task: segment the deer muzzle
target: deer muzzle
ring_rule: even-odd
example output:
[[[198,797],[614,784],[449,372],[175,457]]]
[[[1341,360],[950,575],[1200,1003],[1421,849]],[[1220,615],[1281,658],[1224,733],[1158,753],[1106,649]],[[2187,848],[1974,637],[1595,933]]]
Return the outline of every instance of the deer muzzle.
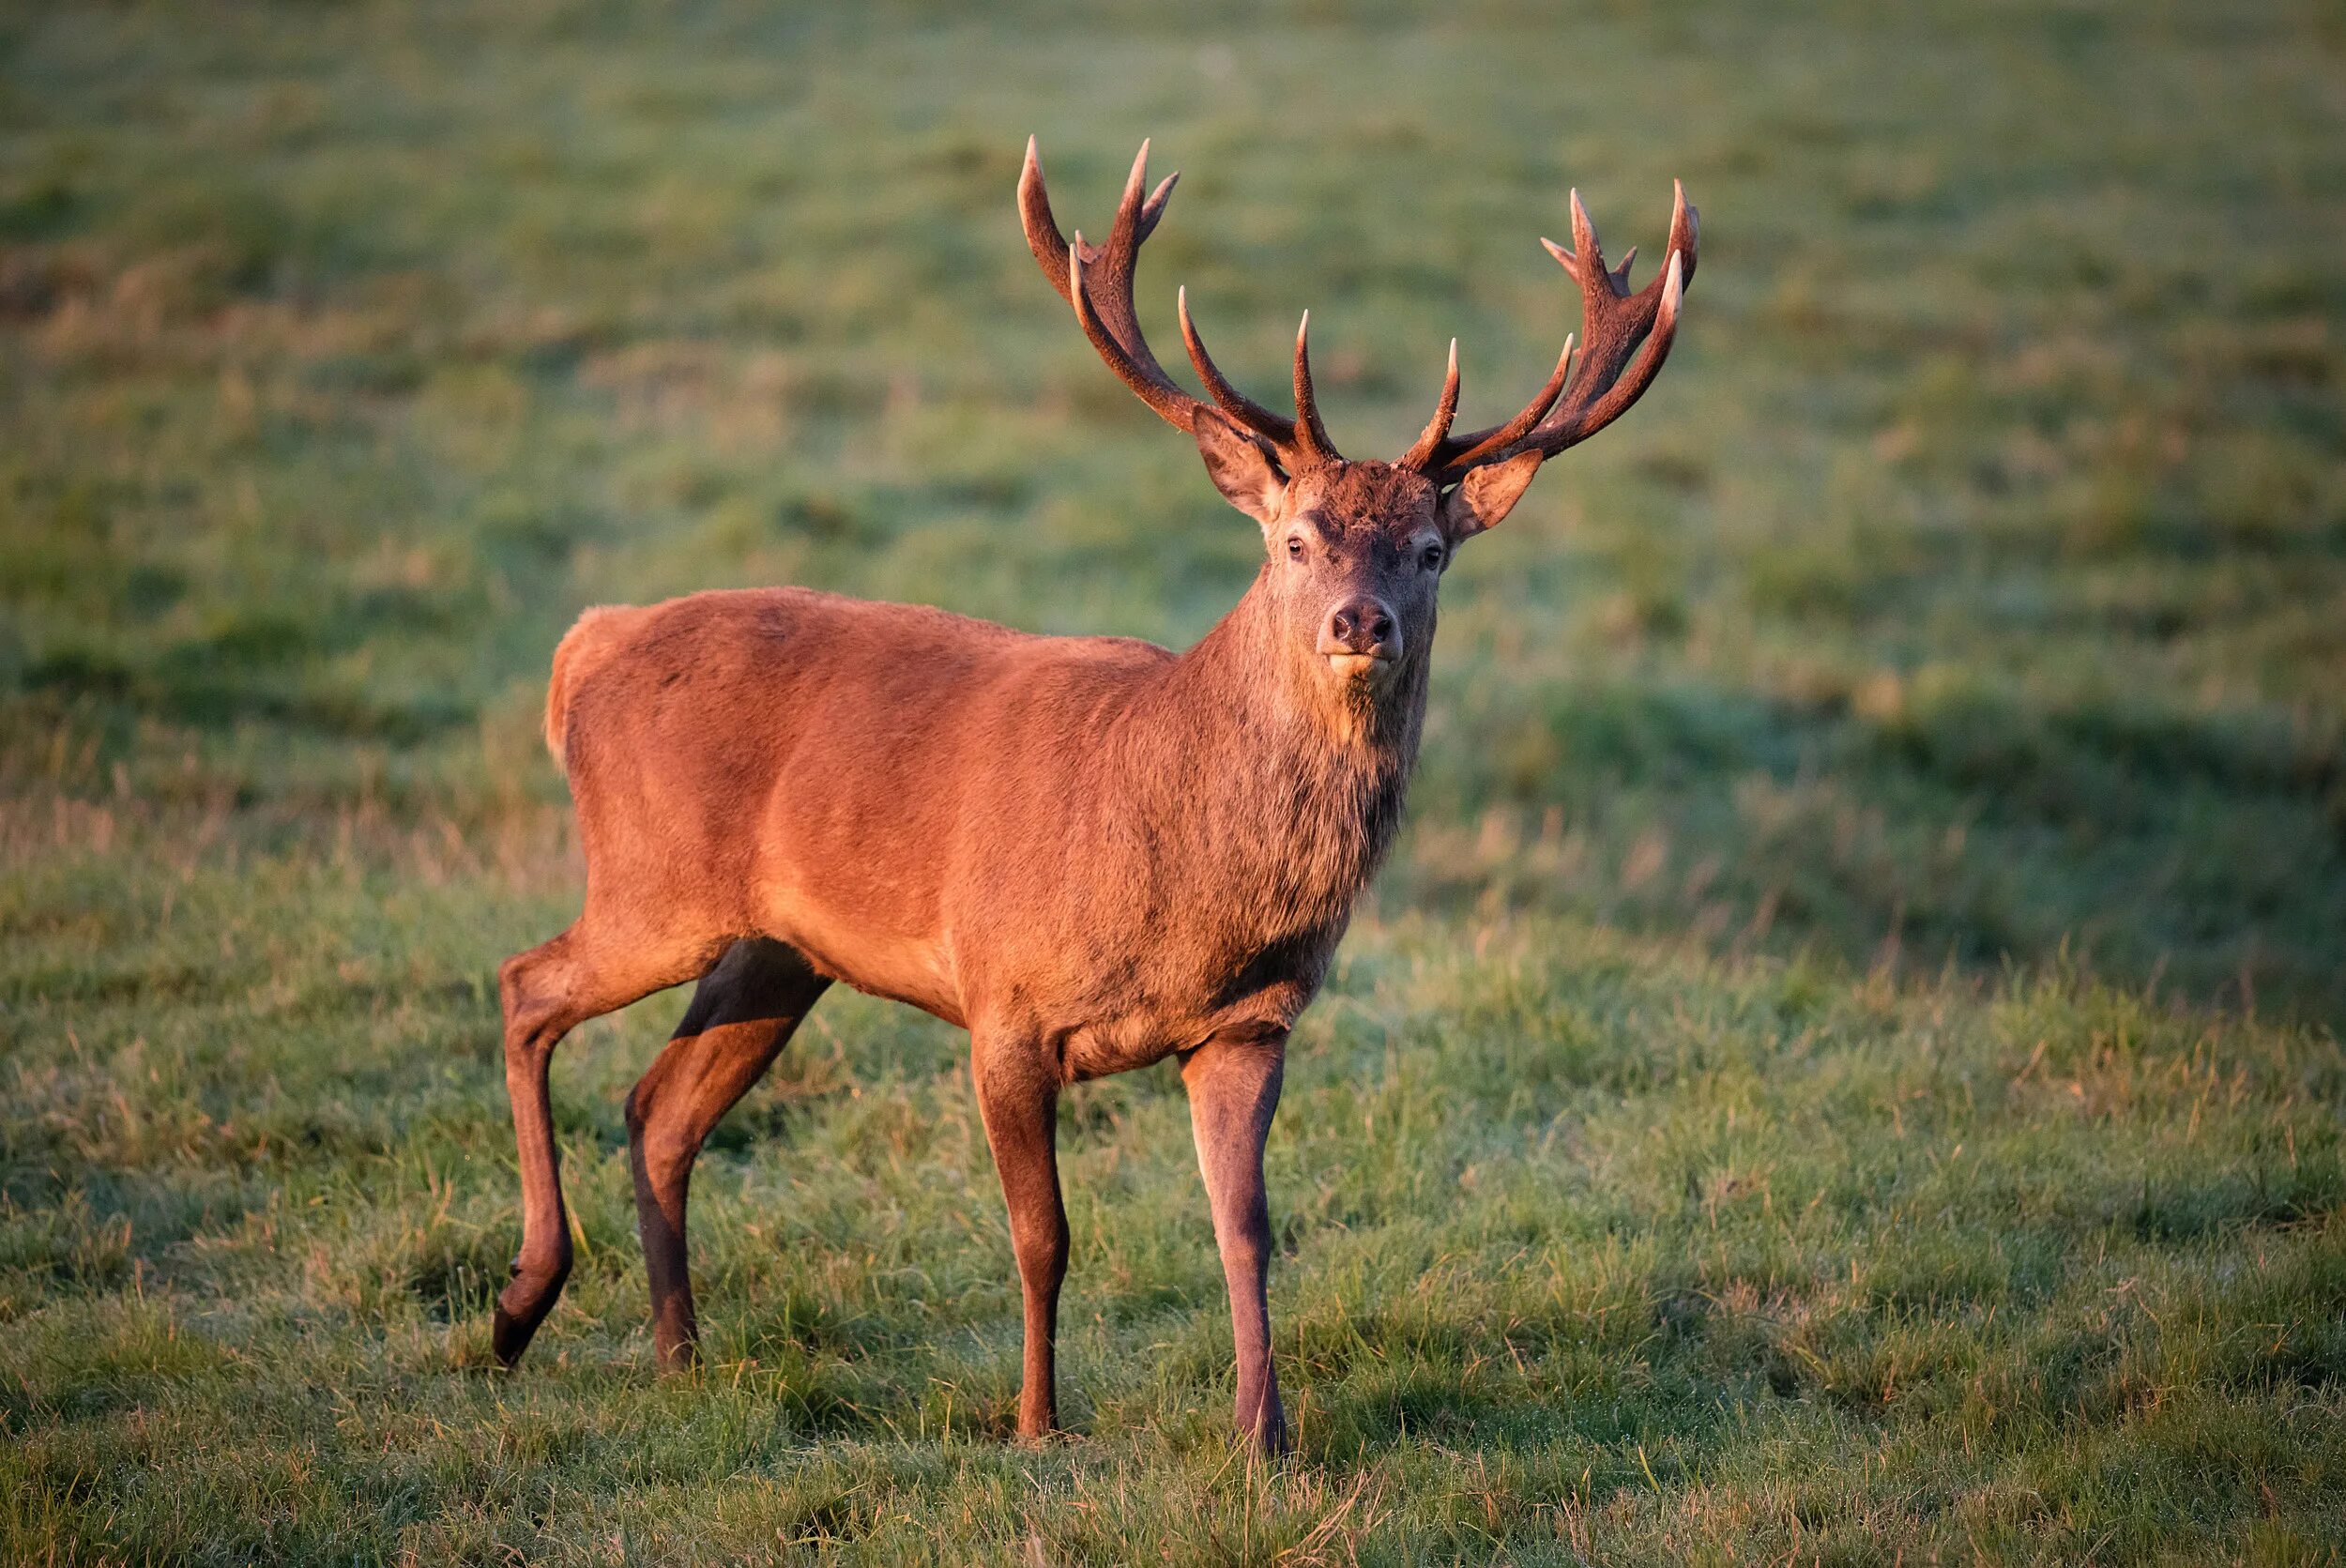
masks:
[[[1402,640],[1397,619],[1383,601],[1365,596],[1336,606],[1329,613],[1318,639],[1317,649],[1337,675],[1348,679],[1373,678],[1388,671],[1402,655]]]

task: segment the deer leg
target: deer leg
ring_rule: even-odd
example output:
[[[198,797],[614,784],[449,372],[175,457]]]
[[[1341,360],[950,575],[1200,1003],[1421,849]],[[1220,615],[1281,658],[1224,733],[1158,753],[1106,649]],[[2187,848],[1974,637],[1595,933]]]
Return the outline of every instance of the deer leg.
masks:
[[[973,1043],[973,1071],[983,1120],[1006,1200],[1024,1306],[1024,1346],[1018,1435],[1022,1440],[1040,1439],[1058,1426],[1055,1380],[1055,1332],[1059,1295],[1066,1270],[1069,1238],[1056,1160],[1057,1078],[1024,1039],[989,1039],[981,1033]]]
[[[1272,1240],[1261,1157],[1281,1090],[1286,1037],[1283,1031],[1273,1036],[1215,1037],[1181,1058],[1181,1073],[1191,1104],[1194,1133],[1224,1271],[1232,1317],[1236,1366],[1236,1422],[1242,1433],[1260,1453],[1276,1454],[1287,1446],[1285,1424],[1272,1357],[1266,1287]]]
[[[796,948],[760,937],[736,942],[704,978],[670,1042],[629,1095],[625,1105],[640,1235],[646,1255],[657,1358],[665,1370],[684,1370],[698,1362],[696,1319],[687,1261],[686,1210],[692,1167],[708,1135],[740,1097],[764,1074],[830,982],[815,972]]]
[[[548,1073],[554,1047],[577,1025],[691,978],[706,966],[706,955],[668,943],[639,942],[584,918],[564,934],[506,961],[499,970],[507,1082],[514,1117],[522,1189],[524,1239],[494,1313],[493,1347],[500,1363],[512,1368],[558,1297],[572,1262],[572,1246],[559,1177],[548,1091]]]

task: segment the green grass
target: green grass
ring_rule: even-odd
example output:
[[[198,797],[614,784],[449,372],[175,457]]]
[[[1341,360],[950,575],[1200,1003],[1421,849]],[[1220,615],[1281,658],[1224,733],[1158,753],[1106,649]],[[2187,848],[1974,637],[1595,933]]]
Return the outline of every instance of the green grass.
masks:
[[[23,8],[0,22],[0,1561],[1333,1560],[2336,1561],[2346,1545],[2346,26],[2321,4],[1489,7],[960,17],[959,9],[545,4]],[[1141,274],[1161,343],[1184,281],[1226,364],[1268,388],[1305,304],[1338,440],[1394,451],[1423,420],[1455,331],[1474,423],[1511,410],[1546,372],[1577,306],[1535,245],[1579,186],[1612,247],[1658,247],[1673,175],[1704,209],[1704,264],[1672,367],[1633,417],[1564,462],[1453,572],[1413,823],[1295,1046],[1272,1159],[1277,1349],[1302,1453],[1251,1471],[1227,1446],[1227,1321],[1177,1083],[1165,1070],[1084,1087],[1070,1101],[1069,1441],[1013,1448],[1017,1309],[1007,1240],[956,1035],[916,1014],[839,994],[714,1139],[694,1195],[707,1371],[653,1376],[617,1104],[680,1006],[666,997],[580,1032],[555,1074],[580,1267],[522,1375],[487,1372],[486,1305],[518,1232],[492,970],[574,911],[579,874],[536,723],[550,647],[582,604],[790,580],[1064,630],[1192,639],[1242,590],[1258,545],[1186,450],[1102,370],[1024,253],[1010,196],[1027,131],[1040,130],[1063,221],[1097,230],[1138,138],[1188,175]]]

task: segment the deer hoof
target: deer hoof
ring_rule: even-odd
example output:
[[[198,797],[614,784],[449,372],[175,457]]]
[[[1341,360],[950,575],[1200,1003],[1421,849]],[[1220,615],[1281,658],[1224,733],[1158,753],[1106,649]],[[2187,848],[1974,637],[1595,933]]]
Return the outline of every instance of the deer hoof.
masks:
[[[510,1283],[498,1294],[493,1322],[492,1345],[498,1361],[509,1369],[517,1363],[536,1332],[556,1302],[570,1270],[567,1257],[558,1259],[552,1271],[531,1270],[517,1261]]]
[[[492,1338],[493,1352],[501,1367],[508,1372],[515,1368],[534,1333],[535,1324],[517,1317],[499,1303],[494,1314]]]

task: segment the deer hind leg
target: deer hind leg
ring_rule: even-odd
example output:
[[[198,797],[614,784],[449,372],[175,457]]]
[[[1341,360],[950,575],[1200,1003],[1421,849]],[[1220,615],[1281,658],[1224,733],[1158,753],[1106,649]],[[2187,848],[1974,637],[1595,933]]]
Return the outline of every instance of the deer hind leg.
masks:
[[[686,1210],[692,1167],[708,1134],[768,1069],[829,983],[794,947],[760,937],[736,942],[704,978],[674,1036],[627,1098],[627,1119],[640,1235],[646,1254],[657,1356],[663,1369],[681,1370],[697,1363],[697,1328],[687,1257]]]
[[[973,1072],[983,1120],[1007,1203],[1013,1244],[1022,1287],[1024,1329],[1023,1371],[1017,1431],[1021,1439],[1037,1440],[1058,1427],[1055,1373],[1055,1331],[1059,1298],[1068,1261],[1069,1235],[1056,1160],[1058,1081],[1030,1042],[1015,1037],[989,1037],[982,1033],[973,1040]]]
[[[559,1296],[571,1264],[572,1249],[555,1148],[547,1074],[554,1048],[575,1026],[693,978],[707,967],[711,951],[596,920],[590,912],[562,935],[506,961],[499,970],[507,1082],[515,1122],[524,1216],[524,1240],[495,1309],[492,1346],[500,1363],[512,1368]]]

